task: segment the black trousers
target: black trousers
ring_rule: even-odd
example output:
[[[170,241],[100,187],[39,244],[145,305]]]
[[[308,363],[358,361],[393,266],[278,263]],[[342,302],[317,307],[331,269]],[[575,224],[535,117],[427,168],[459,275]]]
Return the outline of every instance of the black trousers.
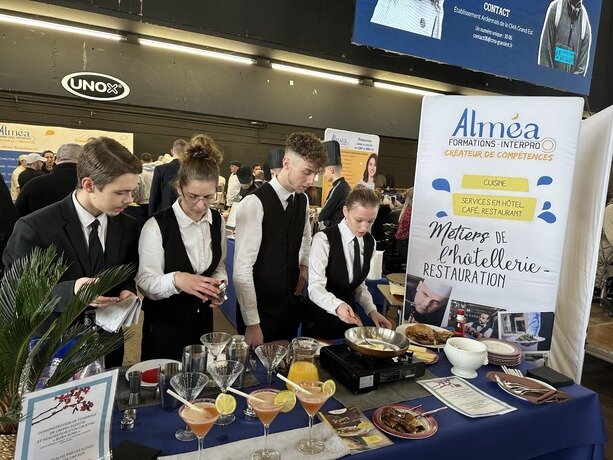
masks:
[[[105,368],[108,369],[122,366],[123,362],[124,355],[123,332],[121,330],[115,333],[99,330],[99,334],[120,334],[122,338],[122,342],[121,346],[117,349],[105,355],[105,361],[104,359]]]
[[[336,315],[332,315],[309,300],[305,303],[303,312],[302,335],[309,337],[328,340],[344,338],[344,334],[346,330],[355,326],[343,322]]]
[[[290,341],[297,336],[297,330],[302,317],[300,310],[302,300],[293,295],[289,305],[281,307],[279,315],[271,315],[258,309],[260,320],[260,325],[264,338],[264,343],[280,340],[285,340]],[[241,313],[240,306],[237,302],[236,317],[238,334],[244,334],[246,329]]]
[[[141,347],[141,360],[145,360],[163,358],[181,361],[183,348],[189,345],[201,344],[200,337],[204,334],[213,331],[213,313],[207,302],[197,309],[189,311],[166,311],[148,310],[144,312],[143,333]]]

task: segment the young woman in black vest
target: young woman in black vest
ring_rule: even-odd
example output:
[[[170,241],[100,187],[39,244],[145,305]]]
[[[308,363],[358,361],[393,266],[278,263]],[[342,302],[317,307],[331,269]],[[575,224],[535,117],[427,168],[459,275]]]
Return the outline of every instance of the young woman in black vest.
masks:
[[[183,346],[200,343],[200,336],[213,330],[213,316],[211,308],[219,306],[219,284],[227,279],[225,264],[226,250],[225,228],[220,214],[209,207],[215,201],[222,152],[209,136],[200,134],[193,137],[186,148],[185,155],[179,170],[176,183],[178,199],[172,206],[157,213],[146,222],[142,230],[139,245],[139,269],[137,277],[138,287],[145,296],[143,304],[144,316],[141,359],[167,358],[181,360]]]
[[[375,241],[369,231],[377,215],[379,199],[373,191],[359,185],[349,193],[343,208],[344,219],[338,224],[327,228],[314,236],[309,257],[309,282],[308,289],[310,300],[317,306],[310,309],[307,319],[303,325],[303,335],[319,338],[330,339],[341,338],[347,329],[356,325],[362,325],[360,318],[354,311],[353,307],[357,301],[377,327],[391,328],[391,323],[378,312],[366,285],[365,280],[370,268],[370,261],[375,249]]]

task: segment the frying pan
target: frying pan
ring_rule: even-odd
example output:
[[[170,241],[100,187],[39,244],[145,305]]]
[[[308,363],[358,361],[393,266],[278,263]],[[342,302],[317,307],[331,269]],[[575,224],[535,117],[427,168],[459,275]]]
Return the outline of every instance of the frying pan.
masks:
[[[345,341],[350,348],[357,352],[367,356],[382,358],[388,358],[400,356],[405,354],[410,344],[408,338],[404,335],[393,330],[382,328],[362,326],[363,327],[355,327],[348,329],[345,333]],[[365,338],[371,340],[381,341],[398,347],[398,350],[377,350],[361,345]]]

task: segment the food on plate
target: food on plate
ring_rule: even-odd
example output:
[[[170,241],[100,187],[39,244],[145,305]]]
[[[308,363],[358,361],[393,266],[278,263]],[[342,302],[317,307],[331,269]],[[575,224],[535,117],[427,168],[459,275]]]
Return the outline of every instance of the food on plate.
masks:
[[[452,331],[440,329],[435,329],[423,324],[418,324],[405,328],[405,334],[409,339],[419,343],[432,345],[443,344],[453,335]]]
[[[422,361],[427,364],[431,364],[437,360],[437,355],[423,347],[421,347],[414,345],[409,345],[408,351],[412,352],[414,357]]]
[[[401,433],[414,434],[422,432],[426,430],[426,427],[423,422],[423,418],[419,417],[408,411],[399,411],[390,406],[383,409],[381,416],[381,420],[384,425],[390,429]]]
[[[524,333],[516,337],[515,341],[518,342],[535,342],[539,339],[533,335],[528,333]]]

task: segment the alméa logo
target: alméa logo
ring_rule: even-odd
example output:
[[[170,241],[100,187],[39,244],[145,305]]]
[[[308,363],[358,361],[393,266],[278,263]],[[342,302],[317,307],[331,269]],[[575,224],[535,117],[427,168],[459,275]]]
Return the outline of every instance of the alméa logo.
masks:
[[[63,87],[69,92],[77,96],[88,99],[102,101],[110,101],[122,99],[129,95],[130,89],[126,83],[115,77],[103,74],[91,72],[78,72],[64,76],[61,82]]]

